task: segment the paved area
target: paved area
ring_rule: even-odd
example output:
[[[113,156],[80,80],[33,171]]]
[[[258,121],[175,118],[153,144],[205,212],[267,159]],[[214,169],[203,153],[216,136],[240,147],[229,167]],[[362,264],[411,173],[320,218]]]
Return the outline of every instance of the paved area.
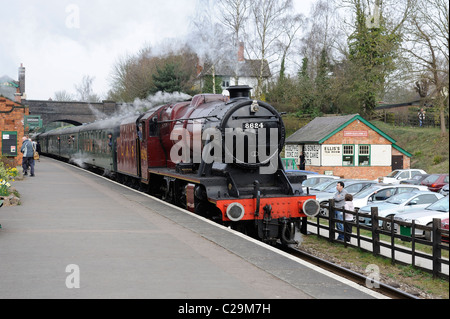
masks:
[[[0,231],[0,298],[141,298],[164,299],[298,299],[325,298],[377,298],[381,296],[364,288],[352,284],[315,267],[288,256],[262,243],[247,239],[242,235],[141,193],[67,164],[43,157],[36,165],[36,178],[29,177],[14,183],[21,195],[21,206],[0,208],[0,222],[3,227]]]

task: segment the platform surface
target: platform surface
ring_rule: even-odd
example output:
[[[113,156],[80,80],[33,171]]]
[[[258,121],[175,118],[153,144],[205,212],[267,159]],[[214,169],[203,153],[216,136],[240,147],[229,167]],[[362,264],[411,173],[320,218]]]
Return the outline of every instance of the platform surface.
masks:
[[[28,177],[13,183],[21,195],[21,206],[0,208],[0,278],[0,299],[19,298],[59,298],[67,299],[90,298],[209,299],[323,299],[346,298],[351,299],[380,298],[378,294],[363,287],[359,287],[306,263],[299,261],[262,243],[246,238],[242,235],[144,194],[78,168],[43,156],[36,164],[36,177]]]

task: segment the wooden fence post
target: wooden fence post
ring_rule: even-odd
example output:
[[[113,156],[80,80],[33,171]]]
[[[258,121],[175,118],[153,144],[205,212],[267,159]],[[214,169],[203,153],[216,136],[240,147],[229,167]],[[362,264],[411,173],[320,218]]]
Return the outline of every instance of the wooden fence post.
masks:
[[[378,215],[378,207],[371,207],[371,213],[372,233],[373,254],[375,256],[376,256],[380,254],[379,232]]]
[[[441,264],[438,259],[441,259],[441,250],[439,244],[440,246],[441,240],[441,234],[440,230],[441,224],[441,220],[436,218],[433,219],[432,231],[431,236],[432,236],[433,258],[433,278],[437,278],[439,274],[441,271]]]
[[[329,210],[328,208],[329,214],[329,241],[334,241],[335,237],[335,206],[334,208],[335,203],[334,199],[330,199],[329,202]]]

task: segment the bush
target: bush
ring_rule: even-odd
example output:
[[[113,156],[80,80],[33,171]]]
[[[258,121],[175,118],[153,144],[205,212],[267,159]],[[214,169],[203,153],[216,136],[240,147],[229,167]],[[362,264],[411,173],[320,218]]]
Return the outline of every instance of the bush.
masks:
[[[14,177],[16,177],[19,171],[15,168],[10,168],[5,165],[1,160],[0,162],[0,196],[8,196],[10,193],[9,189],[11,185],[10,181],[14,181]]]
[[[442,156],[438,155],[437,155],[435,156],[434,156],[433,160],[433,164],[436,165],[442,162],[443,160]]]

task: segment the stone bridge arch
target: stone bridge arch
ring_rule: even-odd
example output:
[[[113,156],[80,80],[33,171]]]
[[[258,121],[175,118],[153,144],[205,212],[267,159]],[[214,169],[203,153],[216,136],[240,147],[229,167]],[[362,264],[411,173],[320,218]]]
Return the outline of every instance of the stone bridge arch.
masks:
[[[75,125],[94,122],[99,119],[113,115],[118,110],[119,106],[114,101],[104,101],[100,103],[72,102],[66,102],[46,100],[22,100],[22,104],[28,107],[30,115],[40,115],[43,123],[44,127],[54,122],[64,122]]]

